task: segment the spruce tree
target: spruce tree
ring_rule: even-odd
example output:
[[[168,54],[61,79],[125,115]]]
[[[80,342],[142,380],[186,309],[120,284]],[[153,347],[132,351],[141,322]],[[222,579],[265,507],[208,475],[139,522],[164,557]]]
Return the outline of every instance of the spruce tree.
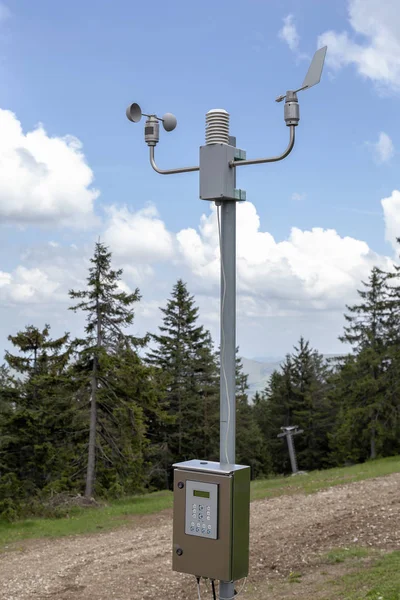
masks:
[[[390,438],[393,442],[398,423],[397,376],[393,377],[398,365],[393,354],[393,305],[389,288],[387,275],[377,268],[373,268],[368,281],[363,283],[364,289],[358,291],[361,303],[346,307],[349,312],[345,317],[347,322],[340,340],[351,345],[353,353],[339,361],[337,374],[335,380],[340,408],[335,434],[332,439],[332,447],[339,460],[361,461],[381,454]]]
[[[75,413],[71,391],[66,373],[72,350],[68,334],[54,340],[50,338],[50,328],[47,324],[43,330],[30,326],[9,339],[18,350],[18,354],[6,353],[6,363],[20,374],[20,379],[12,378],[6,369],[2,369],[0,397],[4,400],[0,403],[1,414],[0,419],[1,434],[0,439],[0,467],[3,472],[15,476],[20,483],[20,491],[24,497],[34,496],[42,492],[58,491],[60,487],[69,489],[72,485],[70,478],[74,456],[74,419]]]
[[[202,344],[198,350],[196,362],[196,393],[199,397],[200,405],[202,409],[200,435],[198,447],[196,450],[197,455],[210,460],[219,461],[219,404],[220,388],[218,363],[210,332],[206,331],[206,335]]]
[[[390,429],[390,434],[382,441],[381,448],[383,455],[391,455],[400,453],[400,264],[393,264],[392,269],[389,273],[385,273],[387,284],[387,308],[385,316],[386,333],[385,338],[386,352],[387,356],[386,358],[385,373],[387,385],[386,393],[387,397],[386,408],[388,413],[387,418],[387,422]],[[400,237],[396,240],[400,245]]]
[[[282,427],[297,425],[304,432],[295,438],[296,453],[298,458],[299,468],[307,470],[322,468],[328,464],[330,460],[329,436],[335,424],[335,408],[331,403],[328,394],[328,369],[323,357],[310,347],[310,343],[301,337],[292,354],[287,356],[279,371],[273,373],[264,393],[266,408],[266,421],[264,427],[268,441],[268,445],[274,472],[291,472],[290,462],[285,438],[276,438],[281,432]]]
[[[154,347],[147,355],[147,362],[161,371],[165,378],[165,398],[169,413],[173,421],[164,431],[160,431],[160,440],[164,443],[165,455],[169,458],[164,467],[170,474],[170,464],[175,461],[192,459],[197,456],[216,457],[218,450],[218,438],[214,435],[218,428],[218,377],[216,363],[210,334],[198,322],[198,309],[195,305],[194,297],[190,295],[184,282],[180,278],[173,288],[171,297],[165,308],[161,308],[163,315],[163,323],[159,328],[159,334],[152,335]]]
[[[121,290],[119,285],[123,271],[112,269],[111,262],[112,254],[103,243],[97,241],[89,270],[86,290],[78,291],[70,290],[70,298],[80,300],[71,310],[87,312],[86,337],[76,342],[81,348],[79,360],[75,370],[76,376],[80,382],[81,396],[89,396],[90,406],[89,432],[85,492],[85,497],[93,497],[96,478],[96,460],[101,462],[103,473],[110,467],[117,469],[115,455],[122,460],[124,456],[121,445],[121,441],[116,434],[121,424],[119,411],[125,400],[121,395],[121,389],[117,392],[109,382],[115,379],[116,365],[110,362],[110,357],[116,357],[119,353],[134,352],[146,343],[146,338],[138,339],[125,330],[132,325],[134,317],[134,306],[140,299],[140,294],[137,288],[131,294]],[[135,405],[130,403],[138,399],[129,397],[128,404],[122,420],[126,423],[126,419],[132,419],[136,409]],[[131,434],[143,439],[144,431],[135,414],[135,427]],[[125,462],[130,461],[129,452]],[[109,484],[103,482],[103,487]]]
[[[296,437],[296,445],[299,467],[308,470],[319,469],[327,466],[329,459],[329,435],[334,427],[335,419],[335,411],[330,402],[327,391],[328,368],[324,359],[319,353],[311,348],[309,343],[301,337],[298,345],[292,355],[293,365],[293,382],[294,396],[292,406],[292,412],[293,424],[304,430],[302,434]]]
[[[287,355],[279,370],[275,370],[272,374],[268,383],[262,395],[262,402],[259,408],[257,409],[258,419],[263,435],[267,443],[267,447],[271,458],[272,469],[276,474],[290,472],[290,462],[285,440],[276,436],[281,433],[281,427],[294,424],[293,416],[295,392],[293,380],[293,363],[291,355]]]
[[[24,331],[18,332],[15,336],[9,335],[8,340],[23,354],[13,355],[7,350],[5,354],[6,361],[10,368],[27,377],[30,382],[34,376],[39,375],[49,369],[53,372],[59,372],[63,370],[68,362],[72,352],[72,346],[68,347],[69,337],[67,333],[63,336],[53,341],[49,336],[50,326],[46,324],[42,331],[32,325],[26,327]]]

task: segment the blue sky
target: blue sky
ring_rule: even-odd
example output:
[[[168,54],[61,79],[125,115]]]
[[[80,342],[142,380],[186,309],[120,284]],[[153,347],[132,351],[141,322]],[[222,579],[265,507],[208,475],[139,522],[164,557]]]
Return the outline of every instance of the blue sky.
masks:
[[[163,304],[177,278],[183,276],[198,301],[203,321],[218,340],[218,274],[214,211],[198,198],[198,173],[163,177],[150,170],[142,125],[129,124],[124,113],[129,102],[138,101],[145,112],[174,112],[179,124],[173,133],[162,132],[156,160],[164,168],[198,164],[198,147],[204,143],[204,115],[211,108],[225,108],[231,114],[231,132],[249,157],[275,155],[286,147],[288,132],[283,120],[283,106],[274,102],[275,96],[300,85],[317,45],[328,43],[327,65],[320,85],[299,95],[301,116],[294,153],[280,164],[241,168],[237,184],[247,191],[248,204],[238,214],[238,233],[241,237],[238,270],[238,340],[245,356],[284,354],[302,333],[324,352],[337,351],[344,304],[355,300],[357,287],[373,264],[385,265],[396,256],[394,240],[400,219],[400,201],[392,192],[398,189],[398,108],[400,84],[400,23],[395,0],[357,0],[329,2],[268,0],[134,3],[123,0],[60,3],[48,0],[8,0],[0,11],[0,66],[3,137],[0,167],[0,276],[0,347],[5,346],[5,337],[32,322],[40,326],[48,319],[55,333],[68,329],[77,334],[82,322],[66,311],[68,287],[83,284],[87,260],[99,235],[109,243],[117,264],[124,268],[126,289],[139,285],[144,298],[136,320],[139,332],[153,327],[160,317],[157,307]],[[21,146],[43,167],[29,171]],[[19,122],[22,132],[7,136],[7,124]],[[48,140],[59,140],[59,152],[49,146]],[[42,135],[30,135],[42,123]],[[380,200],[389,198],[384,210]]]

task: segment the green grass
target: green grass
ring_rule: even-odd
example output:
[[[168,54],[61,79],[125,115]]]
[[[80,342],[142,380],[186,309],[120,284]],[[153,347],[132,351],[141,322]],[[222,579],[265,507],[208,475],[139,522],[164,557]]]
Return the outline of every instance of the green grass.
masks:
[[[257,584],[249,583],[246,588],[246,593],[250,600],[266,600],[271,597],[280,600],[291,598],[295,595],[301,600],[309,600],[314,597],[323,600],[400,600],[400,551],[383,554],[382,550],[371,548],[355,547],[334,549],[322,556],[322,563],[329,564],[326,571],[315,569],[311,579],[297,572],[291,572],[285,581],[267,583],[262,581]],[[341,568],[341,574],[337,574],[338,563],[345,563]],[[290,584],[297,584],[294,592]]]
[[[33,538],[56,537],[97,532],[115,528],[125,525],[129,516],[155,513],[172,507],[172,492],[164,491],[145,495],[127,498],[112,502],[108,505],[98,508],[71,508],[68,518],[50,519],[37,518],[11,523],[0,522],[0,548],[25,539]],[[391,457],[349,467],[311,472],[306,475],[253,481],[251,485],[251,496],[252,500],[302,493],[309,494],[334,486],[386,475],[396,472],[400,472],[400,457]]]
[[[328,582],[332,588],[332,592],[326,598],[330,600],[333,599],[360,600],[400,600],[400,551],[396,551],[386,555],[375,562],[370,566],[359,569],[336,580]]]
[[[334,549],[329,552],[323,557],[323,561],[329,564],[336,564],[345,562],[351,559],[355,559],[366,558],[370,556],[373,552],[373,550],[368,548],[362,547],[351,547],[349,548],[344,548]]]
[[[302,574],[299,572],[290,572],[288,579],[289,583],[299,583],[301,582]]]
[[[164,491],[140,496],[132,497],[114,501],[106,506],[98,508],[82,508],[74,507],[70,510],[68,518],[50,519],[38,518],[9,523],[0,522],[0,548],[3,548],[9,544],[31,538],[57,537],[110,530],[126,524],[128,517],[132,515],[151,514],[172,507],[172,493],[168,491]]]
[[[252,500],[301,493],[310,494],[328,488],[339,485],[355,482],[366,479],[388,475],[396,472],[400,472],[400,457],[398,456],[367,462],[363,464],[349,467],[330,469],[322,471],[314,471],[307,474],[291,477],[261,480],[253,482],[251,492]]]

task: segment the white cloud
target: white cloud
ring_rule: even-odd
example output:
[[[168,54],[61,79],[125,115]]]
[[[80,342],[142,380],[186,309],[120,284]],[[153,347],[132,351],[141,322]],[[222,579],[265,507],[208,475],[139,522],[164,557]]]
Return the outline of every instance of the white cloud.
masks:
[[[127,208],[118,208],[114,206],[108,210],[109,220],[102,238],[105,243],[111,247],[113,253],[116,257],[132,261],[146,263],[158,260],[162,261],[171,259],[174,253],[173,238],[166,228],[164,222],[160,219],[155,206],[149,206],[136,212],[132,212]]]
[[[93,173],[85,160],[80,141],[73,136],[57,137],[50,137],[41,125],[26,134],[22,131],[21,124],[12,112],[0,109],[0,223],[35,224],[56,226],[63,225],[84,228],[94,223],[93,204],[99,193],[92,187]]]
[[[400,191],[394,190],[390,196],[381,200],[381,203],[383,208],[385,225],[385,239],[390,242],[398,254],[399,246],[396,239],[400,237]]]
[[[258,311],[266,315],[287,313],[291,311],[328,310],[342,310],[346,301],[355,296],[360,280],[367,277],[372,266],[377,264],[385,268],[390,265],[389,259],[375,254],[365,242],[348,237],[341,237],[336,231],[316,228],[306,232],[294,227],[286,241],[277,242],[270,233],[261,230],[259,216],[251,202],[238,206],[237,231],[237,269],[239,294],[253,298],[251,313]],[[215,210],[209,216],[202,218],[199,230],[187,229],[178,233],[177,238],[182,258],[194,274],[198,286],[202,283],[205,291],[219,283],[219,254]]]
[[[293,51],[297,51],[298,49],[300,39],[294,21],[294,17],[291,13],[283,19],[284,24],[282,28],[279,32],[279,38],[288,44],[289,48]]]
[[[382,164],[389,161],[393,157],[394,153],[394,146],[392,141],[388,134],[384,132],[380,132],[378,140],[376,143],[367,142],[367,146],[370,147],[373,152],[374,158],[378,164]]]
[[[0,271],[0,288],[9,285],[11,281],[11,274],[9,273],[4,272]]]
[[[35,305],[35,310],[40,311],[41,304],[46,305],[43,311],[45,316],[50,306],[55,307],[61,304],[66,305],[70,304],[68,293],[69,289],[84,289],[87,284],[86,280],[88,273],[89,261],[93,248],[84,247],[79,250],[59,244],[44,243],[27,249],[20,256],[20,264],[8,273],[0,273],[0,304],[17,305],[24,307]]]
[[[295,201],[301,201],[305,199],[306,198],[306,194],[304,193],[294,192],[291,197],[292,200]]]
[[[23,303],[40,302],[48,300],[54,301],[59,284],[59,282],[51,281],[47,273],[39,268],[35,268],[29,269],[20,265],[15,270],[13,273],[4,273],[0,274],[0,296],[4,302]]]
[[[374,253],[364,241],[342,236],[333,229],[312,228],[307,232],[293,227],[286,239],[279,241],[262,228],[255,206],[250,203],[238,204],[237,228],[238,340],[248,353],[273,352],[277,346],[280,353],[287,351],[303,332],[323,351],[338,351],[336,340],[343,324],[342,314],[346,304],[357,302],[360,282],[367,279],[373,265],[389,270],[392,264],[391,259]],[[121,289],[133,290],[138,284],[143,298],[136,308],[135,331],[142,336],[147,330],[155,331],[163,318],[158,308],[164,305],[177,278],[183,277],[200,308],[200,319],[211,331],[218,344],[220,264],[216,208],[211,204],[211,211],[202,216],[198,228],[183,229],[176,234],[169,232],[153,206],[136,212],[112,207],[101,240],[108,244],[113,255],[113,266],[125,269]],[[25,252],[20,265],[9,273],[0,272],[0,305],[5,336],[10,323],[8,315],[13,313],[17,329],[29,315],[30,321],[40,323],[48,321],[53,325],[71,330],[75,336],[84,321],[82,315],[73,318],[66,308],[72,303],[68,296],[68,289],[85,289],[89,259],[93,253],[93,246],[75,248],[68,244],[56,246],[48,243]],[[390,197],[382,200],[387,239],[396,247],[395,237],[400,235],[400,191],[394,191]]]
[[[382,89],[396,91],[400,91],[400,14],[398,0],[349,0],[349,22],[352,29],[351,35],[346,31],[342,32],[328,31],[319,37],[318,45],[328,45],[327,62],[332,68],[337,69],[349,65],[354,65],[360,75],[371,80]],[[362,41],[357,40],[362,37]]]
[[[255,206],[249,202],[237,206],[237,284],[242,317],[304,314],[312,311],[343,311],[345,304],[355,299],[360,281],[367,278],[373,265],[390,268],[391,260],[372,251],[366,242],[349,237],[342,237],[333,229],[313,228],[306,231],[293,227],[286,240],[278,241],[267,231],[262,230]],[[198,229],[190,228],[184,229],[175,234],[169,232],[153,206],[134,212],[114,207],[110,209],[108,223],[101,237],[113,253],[113,264],[124,269],[124,289],[134,289],[137,285],[148,291],[143,301],[148,303],[165,294],[165,283],[180,277],[186,278],[196,297],[218,298],[220,277],[219,241],[215,206],[211,205],[211,211],[201,217]],[[85,288],[89,256],[93,253],[93,247],[77,248],[46,243],[42,248],[25,252],[20,265],[10,273],[0,272],[0,299],[17,303],[42,302],[69,303],[68,290]],[[382,200],[387,239],[396,247],[396,237],[400,235],[400,191],[394,191],[390,197]],[[169,263],[166,270],[165,261]]]

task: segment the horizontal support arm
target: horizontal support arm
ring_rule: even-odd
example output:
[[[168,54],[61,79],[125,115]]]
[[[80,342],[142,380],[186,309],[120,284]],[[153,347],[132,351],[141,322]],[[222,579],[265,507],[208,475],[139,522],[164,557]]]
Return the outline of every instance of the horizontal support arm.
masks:
[[[191,167],[163,170],[158,168],[155,162],[154,155],[154,146],[150,146],[150,162],[153,169],[158,173],[163,175],[183,173],[188,172],[199,171],[199,167]]]
[[[230,167],[235,167],[247,165],[251,165],[265,163],[276,162],[282,160],[288,156],[292,150],[294,146],[295,140],[295,126],[291,125],[290,128],[290,139],[289,144],[286,150],[281,155],[276,157],[247,160],[230,161]]]

